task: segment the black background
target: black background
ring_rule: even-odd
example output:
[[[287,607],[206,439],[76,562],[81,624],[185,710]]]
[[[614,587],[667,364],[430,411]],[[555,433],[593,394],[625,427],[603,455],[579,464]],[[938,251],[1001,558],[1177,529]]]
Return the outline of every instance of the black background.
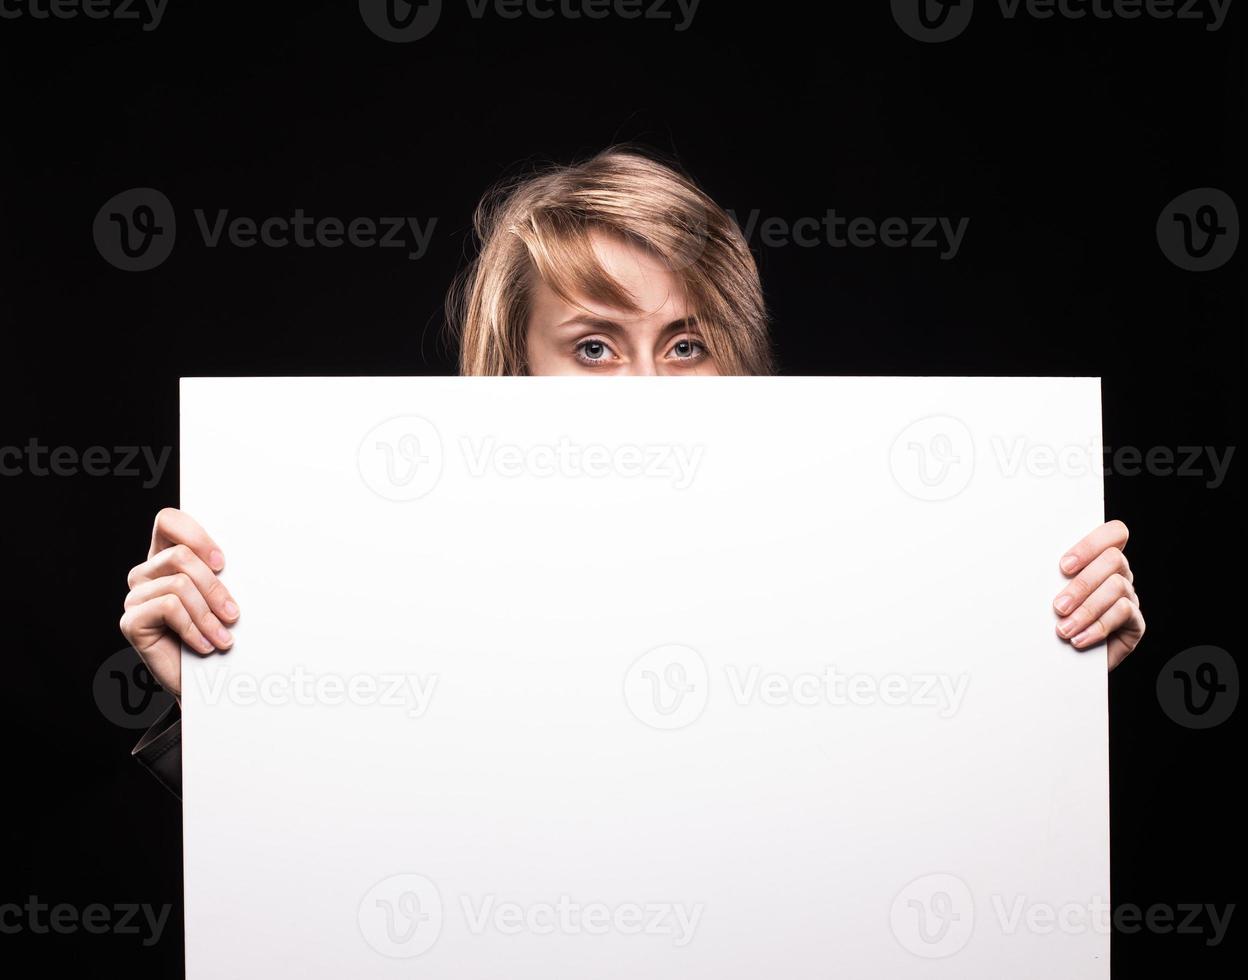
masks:
[[[3,131],[0,152],[0,324],[3,328],[0,445],[175,447],[164,481],[149,489],[127,477],[1,476],[6,672],[3,694],[7,765],[1,901],[173,903],[171,927],[150,949],[133,936],[3,934],[0,943],[40,956],[41,968],[170,978],[182,970],[180,806],[128,757],[137,735],[107,721],[91,694],[97,665],[125,644],[117,629],[127,570],[144,557],[154,511],[177,502],[177,380],[181,375],[446,374],[455,362],[439,331],[443,291],[468,249],[471,211],[483,188],[524,162],[573,159],[620,140],[638,140],[678,159],[720,203],[742,216],[941,216],[970,218],[960,252],[943,262],[935,250],[755,245],[785,374],[1103,375],[1105,442],[1112,447],[1236,446],[1244,396],[1243,250],[1216,272],[1185,272],[1161,254],[1153,229],[1166,202],[1192,187],[1220,187],[1243,206],[1244,14],[1234,3],[1220,32],[1178,20],[1008,17],[982,0],[965,34],[943,44],[921,44],[901,32],[885,4],[701,4],[687,31],[666,20],[472,19],[464,2],[448,2],[436,31],[413,44],[389,43],[368,31],[354,2],[172,3],[155,31],[130,21],[0,19]],[[1242,713],[1210,731],[1193,731],[1166,717],[1154,688],[1167,659],[1199,643],[1239,652],[1242,465],[1236,457],[1222,487],[1198,476],[1109,474],[1106,510],[1134,530],[1129,552],[1150,630],[1140,650],[1111,676],[1113,899],[1118,904],[1236,903],[1243,820],[1233,744]],[[414,262],[399,248],[206,248],[194,228],[194,208],[262,218],[298,209],[315,216],[436,216],[429,254]],[[127,274],[104,261],[91,238],[94,215],[117,192],[144,185],[164,191],[179,214],[174,253],[153,271]],[[1113,937],[1114,975],[1183,967],[1202,977],[1229,976],[1243,924],[1233,918],[1227,940],[1145,931]]]

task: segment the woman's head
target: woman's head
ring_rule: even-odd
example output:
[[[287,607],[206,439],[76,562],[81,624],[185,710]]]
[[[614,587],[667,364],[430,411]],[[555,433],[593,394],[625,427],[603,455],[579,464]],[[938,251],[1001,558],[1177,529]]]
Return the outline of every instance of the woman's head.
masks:
[[[772,368],[765,309],[754,259],[733,220],[683,175],[633,150],[611,149],[573,166],[557,167],[495,189],[481,202],[475,222],[481,249],[448,300],[448,315],[459,332],[461,373],[471,375],[557,374],[767,374]]]

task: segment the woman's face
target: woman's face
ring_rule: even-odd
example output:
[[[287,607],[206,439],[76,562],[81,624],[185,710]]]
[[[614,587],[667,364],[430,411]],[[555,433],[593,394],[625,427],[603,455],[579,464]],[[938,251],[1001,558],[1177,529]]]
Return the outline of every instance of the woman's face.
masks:
[[[687,309],[679,281],[653,255],[614,236],[596,234],[591,241],[602,266],[632,297],[643,312],[638,314],[603,305],[578,295],[575,306],[561,299],[543,282],[534,290],[527,331],[527,360],[530,375],[714,375],[719,373]]]

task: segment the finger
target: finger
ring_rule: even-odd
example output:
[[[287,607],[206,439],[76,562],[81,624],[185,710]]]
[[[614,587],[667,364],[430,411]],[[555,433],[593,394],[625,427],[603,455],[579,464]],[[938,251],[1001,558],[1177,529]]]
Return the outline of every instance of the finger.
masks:
[[[1121,521],[1115,520],[1100,525],[1068,550],[1059,562],[1059,566],[1065,575],[1074,575],[1107,549],[1112,547],[1121,550],[1125,548],[1129,537],[1128,527]]]
[[[1098,555],[1067,583],[1063,590],[1054,598],[1053,607],[1060,616],[1068,616],[1091,596],[1093,592],[1112,576],[1116,574],[1121,575],[1129,581],[1133,578],[1125,555],[1117,546],[1110,546]]]
[[[224,556],[219,547],[197,522],[184,512],[173,508],[164,508],[157,514],[154,524],[149,559],[172,545],[185,544],[214,571],[220,571],[224,566]]]
[[[1110,635],[1123,628],[1135,628],[1142,632],[1143,620],[1139,609],[1124,596],[1115,601],[1107,611],[1097,620],[1071,638],[1070,642],[1076,649],[1086,649],[1107,640]]]
[[[1057,624],[1057,633],[1067,640],[1080,632],[1104,615],[1117,600],[1125,597],[1138,607],[1133,584],[1122,574],[1116,573],[1109,576],[1088,598],[1085,602]]]
[[[1142,639],[1146,628],[1144,620],[1141,613],[1130,625],[1130,629],[1121,629],[1111,635],[1107,649],[1108,670],[1112,671],[1136,648]]]
[[[172,631],[196,652],[205,655],[214,652],[215,647],[198,629],[177,595],[168,593],[127,609],[123,615],[121,622],[122,632],[141,655],[154,641],[143,644],[144,636],[159,637],[165,629]]]
[[[141,583],[132,590],[125,600],[125,608],[141,605],[152,599],[168,594],[176,595],[202,635],[208,639],[219,649],[228,649],[233,643],[232,635],[212,612],[208,603],[188,574],[181,572]]]
[[[172,575],[181,574],[188,576],[217,616],[227,622],[233,623],[239,616],[238,605],[219,578],[188,545],[180,544],[169,547],[132,569],[128,577],[128,583],[132,589],[143,583]]]

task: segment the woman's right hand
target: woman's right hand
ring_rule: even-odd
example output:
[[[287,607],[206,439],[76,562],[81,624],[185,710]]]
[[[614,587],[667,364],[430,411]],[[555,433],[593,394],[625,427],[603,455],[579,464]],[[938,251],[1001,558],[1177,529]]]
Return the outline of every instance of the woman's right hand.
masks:
[[[203,656],[231,647],[233,639],[226,625],[237,622],[240,610],[217,575],[225,566],[222,551],[194,519],[179,510],[167,507],[157,514],[147,560],[131,569],[128,578],[129,592],[119,627],[158,683],[181,701],[181,642]]]

